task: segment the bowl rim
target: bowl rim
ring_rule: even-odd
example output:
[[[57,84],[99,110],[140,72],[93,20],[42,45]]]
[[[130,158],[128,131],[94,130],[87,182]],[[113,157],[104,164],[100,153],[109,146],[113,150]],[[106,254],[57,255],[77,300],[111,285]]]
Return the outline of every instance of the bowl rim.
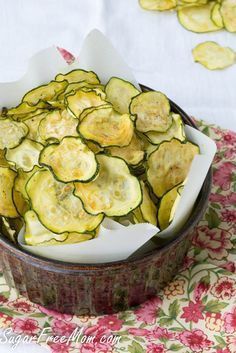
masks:
[[[145,262],[154,257],[162,254],[166,251],[173,247],[187,236],[190,229],[193,229],[200,220],[200,219],[207,207],[209,195],[211,191],[212,177],[212,167],[211,165],[197,199],[196,205],[188,219],[182,228],[177,233],[174,239],[161,247],[152,250],[144,254],[137,255],[137,257],[132,258],[128,258],[124,260],[114,261],[103,263],[75,263],[65,262],[57,260],[45,258],[41,256],[33,254],[24,249],[18,247],[17,244],[14,244],[7,238],[0,233],[0,242],[1,250],[11,254],[20,260],[29,263],[35,267],[44,267],[47,271],[58,272],[64,272],[74,274],[83,272],[91,274],[91,270],[96,272],[103,270],[116,270],[129,264],[132,265],[136,265],[140,263]],[[172,110],[176,113],[180,114],[185,123],[186,124],[198,129],[194,121],[175,103],[169,99]],[[142,91],[152,91],[154,90],[144,85],[140,84]]]

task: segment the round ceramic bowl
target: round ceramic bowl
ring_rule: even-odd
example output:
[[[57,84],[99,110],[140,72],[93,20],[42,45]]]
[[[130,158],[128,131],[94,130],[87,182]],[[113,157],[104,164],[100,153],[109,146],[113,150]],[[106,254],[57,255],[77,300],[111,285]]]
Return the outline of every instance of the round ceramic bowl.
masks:
[[[170,243],[149,252],[144,255],[138,255],[130,259],[102,264],[72,264],[43,258],[31,254],[19,248],[2,235],[0,239],[1,250],[0,255],[1,266],[8,285],[15,288],[19,293],[35,303],[60,312],[74,314],[81,314],[88,311],[94,315],[113,313],[139,304],[156,295],[175,275],[182,262],[191,243],[193,230],[201,218],[207,206],[211,185],[211,170],[209,170],[193,211],[188,220]],[[175,103],[171,102],[172,111],[180,114],[185,123],[196,128],[192,121]],[[143,92],[151,89],[142,86]]]

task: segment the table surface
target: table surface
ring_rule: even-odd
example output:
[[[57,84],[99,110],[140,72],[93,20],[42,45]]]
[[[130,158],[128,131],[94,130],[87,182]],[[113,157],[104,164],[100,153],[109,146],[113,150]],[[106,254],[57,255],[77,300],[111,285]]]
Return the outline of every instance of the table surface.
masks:
[[[121,0],[117,1],[105,0],[56,0],[47,1],[25,0],[12,0],[6,1],[0,0],[1,7],[0,16],[1,29],[0,34],[1,51],[0,62],[0,81],[10,81],[19,79],[25,72],[29,58],[38,51],[46,47],[53,45],[66,48],[77,56],[83,39],[91,29],[97,28],[107,35],[132,69],[139,82],[164,92],[188,113],[206,121],[210,123],[214,123],[232,130],[236,130],[236,93],[235,89],[236,75],[236,65],[221,71],[209,71],[194,62],[191,55],[191,49],[197,44],[206,40],[213,40],[225,46],[229,46],[236,50],[236,35],[222,31],[206,34],[195,34],[184,29],[178,22],[175,12],[162,13],[145,11],[140,8],[137,0]],[[47,352],[47,349],[33,345],[20,345],[14,351],[15,353],[22,352]],[[0,345],[0,353],[9,352],[9,344]]]

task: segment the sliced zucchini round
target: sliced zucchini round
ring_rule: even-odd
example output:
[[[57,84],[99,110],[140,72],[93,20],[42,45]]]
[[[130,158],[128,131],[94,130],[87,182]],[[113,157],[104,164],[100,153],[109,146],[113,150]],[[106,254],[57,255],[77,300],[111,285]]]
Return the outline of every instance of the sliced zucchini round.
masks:
[[[145,135],[147,136],[151,143],[157,145],[164,141],[169,141],[173,138],[175,138],[181,141],[185,141],[186,137],[184,129],[184,125],[181,118],[179,114],[176,114],[172,113],[172,115],[173,121],[171,127],[167,130],[168,131],[163,133],[157,132],[147,132]]]
[[[43,119],[41,121],[38,128],[39,134],[42,140],[46,142],[47,141],[51,139],[58,140],[58,141],[62,140],[65,136],[78,136],[77,128],[78,122],[78,120],[73,117],[68,111],[64,110],[65,111],[56,110],[47,114],[47,116]]]
[[[17,169],[21,168],[23,170],[27,172],[31,171],[35,165],[39,165],[38,163],[39,155],[44,146],[41,144],[37,142],[33,141],[29,139],[24,139],[24,140],[21,144],[14,148],[10,149],[7,150],[5,156],[10,165],[12,165]]]
[[[16,172],[8,168],[4,167],[0,167],[0,215],[4,217],[14,218],[19,217],[19,215],[15,207],[12,196],[13,192],[14,181],[16,176]]]
[[[5,120],[0,120],[0,149],[2,150],[5,148],[13,148],[17,146],[18,146],[28,133],[28,127],[23,123],[14,121],[10,119],[3,119]]]
[[[45,147],[41,152],[39,161],[40,165],[48,167],[59,181],[66,182],[64,183],[75,181],[83,182],[87,182],[93,179],[97,175],[98,171],[98,166],[95,155],[82,141],[79,137],[65,137],[60,143],[56,143]]]
[[[26,188],[31,204],[32,208],[37,214],[40,221],[46,228],[55,233],[73,232],[86,233],[95,230],[102,221],[104,219],[102,214],[95,216],[89,214],[85,211],[79,198],[73,195],[74,188],[73,184],[67,184],[59,182],[55,179],[50,171],[46,170],[40,170],[33,174],[27,183]]]
[[[65,99],[67,109],[77,118],[79,118],[84,109],[104,105],[106,102],[102,99],[100,95],[93,91],[87,92],[80,90],[71,95],[68,95]]]
[[[36,246],[59,245],[72,244],[92,239],[94,235],[90,234],[70,233],[66,232],[61,234],[54,233],[49,230],[42,225],[38,218],[36,213],[32,210],[30,210],[25,213],[24,217],[25,223],[25,232],[24,239],[27,245]]]
[[[32,210],[30,210],[25,213],[24,217],[25,225],[25,233],[24,237],[26,244],[31,245],[38,245],[41,243],[49,241],[53,239],[62,242],[67,239],[67,235],[68,233],[57,234],[52,232],[43,226],[39,220],[36,213]]]
[[[175,214],[175,212],[181,196],[182,186],[182,184],[176,186],[164,194],[162,198],[161,199],[158,211],[158,221],[160,229],[163,230],[169,226],[173,219]]]
[[[139,207],[142,215],[142,218],[146,221],[144,222],[148,222],[156,226],[157,224],[157,208],[153,201],[152,200],[149,194],[148,188],[147,187],[143,181],[141,181],[142,194],[143,196],[142,202]]]
[[[129,145],[124,147],[111,147],[106,150],[113,156],[118,157],[119,157],[126,161],[126,163],[132,166],[135,166],[139,164],[144,159],[145,155],[145,153],[143,147],[143,141],[139,138],[135,132],[134,131],[131,141]]]
[[[211,13],[216,2],[212,1],[204,5],[195,5],[182,8],[178,10],[178,19],[182,26],[189,30],[197,33],[201,33],[215,31],[216,31],[222,28],[218,26],[212,21],[211,17]]]
[[[176,7],[176,0],[139,0],[140,5],[143,9],[148,10],[152,10],[163,11],[172,9]]]
[[[218,44],[216,42],[206,41],[208,42],[201,43],[195,47],[192,51],[193,59],[194,57],[195,62],[198,62],[205,67],[210,70],[212,70],[223,69],[232,65],[236,62],[236,53],[231,49],[226,47],[222,47]]]
[[[131,115],[136,115],[135,125],[138,131],[142,132],[155,131],[162,132],[166,132],[170,127],[172,123],[172,118],[170,114],[170,106],[168,98],[164,94],[160,92],[154,91],[150,91],[141,93],[135,97],[131,99],[130,110]]]
[[[102,147],[115,146],[127,146],[131,141],[133,134],[133,123],[130,118],[129,114],[125,114],[121,115],[108,106],[99,109],[95,109],[86,115],[78,126],[79,133],[86,139],[91,140],[97,143]]]
[[[31,90],[25,94],[22,100],[24,102],[26,102],[31,105],[35,105],[40,101],[51,101],[55,99],[60,92],[65,90],[65,89],[68,84],[68,82],[64,80],[60,82],[54,81],[49,82],[48,84],[42,85]]]
[[[102,213],[108,216],[122,216],[127,214],[138,206],[142,200],[142,194],[140,184],[137,178],[131,175],[127,164],[121,159],[117,157],[110,157],[102,154],[98,154],[97,157],[100,168],[99,173],[96,179],[88,183],[75,183],[75,195],[81,199],[87,212],[94,215]]]
[[[133,86],[130,82],[124,80],[116,77],[112,77],[107,84],[105,88],[105,91],[107,98],[106,100],[112,104],[114,109],[118,112],[122,114],[129,113],[129,106],[132,98],[140,93],[140,91]]]
[[[13,119],[15,115],[17,116],[21,116],[26,115],[30,113],[35,113],[37,109],[44,109],[48,108],[49,104],[48,106],[45,102],[40,101],[35,105],[33,106],[28,104],[27,102],[21,102],[18,106],[14,108],[8,109],[7,113],[8,117],[9,115],[13,115]]]
[[[222,28],[224,27],[223,19],[220,11],[221,3],[219,3],[217,2],[212,9],[211,16],[212,21],[219,27]]]
[[[184,180],[188,174],[192,161],[195,155],[199,154],[199,147],[189,142],[184,143],[174,138],[170,141],[166,142],[162,142],[154,152],[149,156],[147,164],[148,165],[147,176],[148,181],[152,188],[154,193],[157,197],[161,197],[169,190],[178,184],[184,181]]]
[[[223,20],[224,25],[227,31],[232,32],[236,32],[236,0],[223,0],[221,5],[220,10]]]
[[[58,74],[55,78],[56,81],[61,81],[65,80],[71,83],[83,81],[85,81],[92,84],[100,84],[100,81],[97,75],[92,71],[88,71],[80,69],[75,69],[66,74]]]
[[[11,116],[11,118],[15,118],[13,119],[20,122],[24,122],[25,120],[29,120],[30,118],[38,116],[42,114],[43,113],[47,113],[51,110],[47,109],[43,109],[39,108],[32,112],[31,113],[18,115]]]

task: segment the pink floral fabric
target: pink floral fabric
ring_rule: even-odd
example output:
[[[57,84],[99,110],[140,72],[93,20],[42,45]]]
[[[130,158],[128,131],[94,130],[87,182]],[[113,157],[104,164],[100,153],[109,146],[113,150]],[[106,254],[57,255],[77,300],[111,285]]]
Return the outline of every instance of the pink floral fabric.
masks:
[[[33,336],[36,341],[43,329],[47,328],[50,336],[59,336],[71,337],[75,329],[83,331],[78,339],[73,338],[65,342],[48,341],[44,335],[40,340],[40,344],[47,345],[53,353],[121,353],[125,352],[134,353],[167,353],[171,352],[190,353],[236,353],[236,212],[235,208],[236,200],[236,134],[199,121],[198,127],[217,142],[218,151],[213,164],[213,186],[207,211],[195,230],[192,245],[181,270],[175,278],[154,298],[131,310],[112,315],[93,317],[85,307],[83,316],[76,316],[61,314],[32,303],[22,297],[18,297],[15,291],[8,288],[2,276],[0,278],[0,328],[11,327],[18,334]],[[72,62],[74,57],[60,48],[62,54],[68,62]],[[103,336],[108,340],[100,340]],[[94,337],[92,341],[87,338]]]

